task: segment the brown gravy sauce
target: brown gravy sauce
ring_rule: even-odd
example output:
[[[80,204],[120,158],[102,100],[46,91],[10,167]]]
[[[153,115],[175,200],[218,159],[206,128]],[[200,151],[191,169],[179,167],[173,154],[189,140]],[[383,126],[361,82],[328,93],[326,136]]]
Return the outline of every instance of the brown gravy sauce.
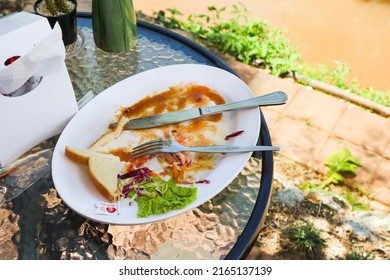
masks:
[[[117,156],[120,158],[120,161],[125,162],[127,162],[131,160],[131,152],[125,150],[121,148],[116,148],[118,149],[112,149],[110,150],[110,154]]]
[[[184,87],[170,87],[167,91],[154,95],[146,97],[133,105],[122,110],[122,115],[128,118],[135,118],[145,116],[160,114],[165,111],[170,112],[183,110],[189,107],[198,107],[208,106],[212,100],[217,105],[225,103],[224,98],[216,92],[205,86],[197,85],[191,85]],[[215,114],[217,115],[208,116],[206,120],[218,122],[221,118],[221,114]]]
[[[131,106],[122,108],[119,117],[123,116],[130,119],[169,112],[178,111],[190,108],[197,108],[206,106],[223,104],[226,102],[219,93],[205,86],[193,84],[182,86],[175,86],[171,87],[166,91],[149,96],[144,98]],[[178,138],[184,138],[189,141],[183,144],[190,146],[207,145],[215,144],[213,139],[207,138],[204,134],[205,131],[216,132],[217,128],[209,122],[216,123],[220,122],[222,118],[222,113],[209,116],[203,117],[189,121],[185,123],[180,123],[169,125],[163,127],[147,129],[143,130],[141,134],[145,134],[145,139],[156,129],[158,129],[164,132],[165,137],[169,137],[173,131]],[[116,155],[123,161],[129,161],[131,157],[131,151],[119,148],[110,150],[110,153]],[[196,158],[202,161],[210,161],[210,158],[206,155],[199,154]],[[137,131],[139,133],[142,131]]]

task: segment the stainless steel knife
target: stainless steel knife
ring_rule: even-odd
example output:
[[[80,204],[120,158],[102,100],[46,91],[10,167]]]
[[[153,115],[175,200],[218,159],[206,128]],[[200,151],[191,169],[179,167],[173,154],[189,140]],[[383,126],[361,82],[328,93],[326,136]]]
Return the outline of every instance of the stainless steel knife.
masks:
[[[209,115],[217,114],[226,111],[231,111],[233,110],[251,108],[261,106],[281,105],[287,103],[288,97],[286,93],[280,91],[276,91],[265,95],[241,101],[225,104],[196,108],[150,116],[133,119],[129,120],[124,127],[125,130],[133,130],[157,127],[180,122],[197,118]],[[113,129],[117,127],[117,123],[110,123],[109,128]]]

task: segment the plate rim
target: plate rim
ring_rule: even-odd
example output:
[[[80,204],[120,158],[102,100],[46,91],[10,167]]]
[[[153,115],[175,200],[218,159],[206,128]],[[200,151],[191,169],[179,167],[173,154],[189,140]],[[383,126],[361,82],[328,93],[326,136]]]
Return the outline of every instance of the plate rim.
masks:
[[[161,221],[174,217],[192,210],[198,207],[214,197],[224,190],[237,176],[242,170],[251,156],[251,153],[245,153],[245,159],[241,159],[241,163],[234,173],[229,176],[228,182],[223,186],[214,191],[209,197],[201,200],[197,199],[186,207],[182,209],[172,210],[165,214],[151,215],[158,218],[136,218],[136,222],[130,218],[126,219],[128,221],[110,221],[116,216],[99,216],[91,214],[89,215],[79,210],[81,207],[76,207],[68,201],[61,187],[58,187],[58,163],[59,157],[65,157],[63,150],[65,146],[62,142],[63,136],[72,125],[77,121],[81,114],[85,114],[101,100],[105,100],[110,93],[126,83],[130,83],[134,80],[141,79],[145,76],[155,74],[161,71],[172,71],[183,70],[198,71],[205,70],[213,72],[218,72],[222,75],[226,75],[234,80],[242,86],[253,97],[254,95],[250,88],[237,76],[225,70],[218,67],[200,64],[175,64],[146,70],[129,77],[118,82],[104,90],[88,103],[77,113],[72,118],[61,133],[55,146],[53,153],[51,174],[52,172],[53,183],[59,196],[66,205],[75,212],[84,217],[93,221],[105,224],[122,225],[137,225]],[[251,122],[255,122],[256,126],[256,137],[251,144],[256,144],[258,140],[261,126],[260,112],[257,112],[256,119],[251,119]],[[139,100],[149,95],[139,96]],[[81,165],[77,164],[79,169],[84,169]],[[248,109],[247,111],[256,110],[256,109]],[[202,82],[194,81],[196,83],[200,84]],[[86,169],[80,172],[87,172]],[[158,90],[153,92],[160,92]]]

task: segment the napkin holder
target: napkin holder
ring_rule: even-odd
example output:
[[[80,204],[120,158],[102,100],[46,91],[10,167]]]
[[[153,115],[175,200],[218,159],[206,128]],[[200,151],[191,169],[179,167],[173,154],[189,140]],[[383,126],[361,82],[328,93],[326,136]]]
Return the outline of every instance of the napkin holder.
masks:
[[[64,60],[59,71],[42,76],[39,82],[35,87],[27,89],[27,92],[21,95],[11,96],[0,95],[0,166],[4,166],[10,163],[41,142],[60,133],[78,109],[74,92]],[[50,34],[52,30],[46,18],[36,15],[24,12],[19,12],[4,17],[0,19],[0,70],[6,67],[4,63],[8,59],[15,56],[22,56],[28,54],[34,46]]]

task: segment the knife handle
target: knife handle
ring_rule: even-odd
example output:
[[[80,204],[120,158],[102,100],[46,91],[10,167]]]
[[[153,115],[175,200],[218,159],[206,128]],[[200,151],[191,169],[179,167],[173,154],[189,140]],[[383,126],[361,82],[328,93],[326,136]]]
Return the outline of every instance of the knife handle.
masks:
[[[279,105],[287,103],[288,98],[287,94],[281,91],[277,91],[268,94],[253,98],[241,101],[213,106],[204,107],[200,108],[202,115],[214,114],[219,113],[225,111],[229,111],[237,109],[242,109],[255,107],[262,106]]]

